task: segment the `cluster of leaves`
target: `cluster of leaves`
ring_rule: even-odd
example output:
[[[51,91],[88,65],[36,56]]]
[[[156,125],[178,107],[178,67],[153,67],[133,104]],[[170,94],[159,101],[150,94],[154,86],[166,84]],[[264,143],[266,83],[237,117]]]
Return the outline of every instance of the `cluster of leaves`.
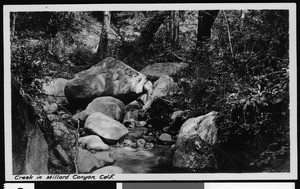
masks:
[[[263,161],[267,162],[274,157],[279,162],[289,162],[287,153],[283,153],[287,156],[280,156],[281,151],[274,151],[268,152],[270,145],[275,143],[277,146],[278,141],[283,141],[278,148],[288,149],[289,141],[289,81],[288,66],[289,62],[288,55],[288,11],[248,11],[244,20],[241,20],[240,11],[222,11],[219,15],[214,26],[216,32],[212,37],[211,48],[208,48],[212,69],[211,75],[205,80],[200,78],[196,80],[198,84],[193,91],[195,95],[193,98],[195,103],[204,111],[215,110],[220,111],[223,115],[220,125],[219,140],[220,149],[222,150],[220,158],[227,163],[222,164],[221,169],[229,171],[257,171],[268,170],[276,164],[271,163],[263,169],[261,165]],[[229,45],[228,32],[228,26],[231,38],[231,46]],[[281,171],[286,171],[286,168],[280,170],[273,167],[274,170]],[[223,23],[228,21],[228,25]]]
[[[36,79],[43,77],[45,72],[46,67],[49,62],[51,57],[49,57],[47,49],[47,44],[46,46],[47,41],[42,42],[37,45],[31,45],[25,40],[20,40],[17,46],[12,46],[11,55],[11,71],[12,77],[16,79],[21,85],[24,91],[29,94],[33,94],[41,91],[42,87],[42,82]]]

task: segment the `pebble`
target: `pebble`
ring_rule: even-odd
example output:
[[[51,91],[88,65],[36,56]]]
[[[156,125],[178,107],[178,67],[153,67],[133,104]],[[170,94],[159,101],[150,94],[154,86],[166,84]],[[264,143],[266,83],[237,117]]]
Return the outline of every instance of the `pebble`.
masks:
[[[174,143],[171,147],[172,151],[173,150],[175,149],[175,145]]]
[[[168,127],[164,127],[163,130],[165,132],[169,132],[170,126],[166,126]]]
[[[146,141],[144,139],[140,139],[138,140],[137,141],[137,147],[142,148],[145,146]]]
[[[147,122],[145,121],[141,121],[140,120],[139,125],[142,127],[146,126]]]
[[[152,143],[148,143],[148,141],[145,145],[145,148],[148,149],[153,149],[154,148],[154,144]]]
[[[172,142],[172,136],[170,134],[166,133],[162,133],[159,137],[159,141],[160,140],[164,142]]]

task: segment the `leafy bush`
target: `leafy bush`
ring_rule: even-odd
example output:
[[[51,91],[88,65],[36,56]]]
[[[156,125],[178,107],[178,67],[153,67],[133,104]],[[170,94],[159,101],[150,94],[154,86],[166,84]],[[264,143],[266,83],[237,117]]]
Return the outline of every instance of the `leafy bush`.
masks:
[[[248,18],[241,23],[239,11],[227,11],[229,24],[231,31],[233,54],[228,43],[227,28],[222,22],[222,15],[218,17],[215,26],[218,30],[218,37],[212,40],[212,47],[208,49],[210,59],[207,63],[211,64],[212,70],[210,77],[205,80],[198,77],[196,88],[192,90],[195,95],[193,98],[200,108],[207,111],[213,109],[221,112],[223,116],[220,122],[219,137],[219,143],[220,157],[219,161],[222,165],[219,167],[225,171],[286,171],[288,166],[286,164],[289,160],[288,148],[289,142],[289,78],[288,67],[289,61],[288,56],[288,29],[287,25],[288,21],[288,15],[287,11],[249,11]],[[283,148],[283,151],[268,153],[269,148],[273,145],[277,145],[279,149]],[[223,26],[224,33],[220,32]],[[272,157],[277,163],[271,161]],[[264,161],[272,163],[261,163]]]
[[[11,53],[11,72],[12,76],[19,82],[26,93],[33,94],[41,92],[42,87],[41,85],[42,83],[36,79],[44,77],[44,73],[45,69],[49,62],[49,55],[47,49],[47,44],[46,46],[47,41],[40,42],[35,45],[30,45],[27,40],[20,40],[18,44],[13,44],[11,48],[12,48]]]

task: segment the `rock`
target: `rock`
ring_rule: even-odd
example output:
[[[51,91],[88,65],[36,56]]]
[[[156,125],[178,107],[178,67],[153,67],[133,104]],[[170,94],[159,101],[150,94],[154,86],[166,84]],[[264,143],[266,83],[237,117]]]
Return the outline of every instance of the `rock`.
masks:
[[[73,124],[76,125],[77,125],[79,121],[80,125],[82,125],[86,122],[85,121],[90,114],[87,110],[84,110],[78,113],[73,116],[72,117],[71,119]]]
[[[123,125],[117,121],[99,112],[97,112],[92,114],[87,118],[87,119],[85,123],[84,128],[96,134],[105,139],[117,141],[118,140],[122,137],[128,133],[128,129]]]
[[[171,77],[167,75],[163,75],[154,83],[153,88],[154,88],[152,94],[151,92],[151,96],[152,98],[157,97],[162,97],[167,95],[178,90],[178,86],[177,85]]]
[[[151,94],[149,95],[147,100],[143,108],[143,110],[147,110],[151,105],[155,99],[169,95],[171,95],[175,94],[179,90],[178,86],[171,77],[167,75],[163,75],[154,83],[153,88],[154,88]]]
[[[142,127],[146,126],[147,122],[145,121],[140,121],[139,124],[140,127]]]
[[[176,146],[174,143],[172,146],[171,144],[171,149],[174,150],[175,150],[175,146]]]
[[[134,141],[137,139],[141,138],[142,137],[147,134],[149,129],[144,127],[138,127],[134,128],[131,128],[128,133],[129,134],[125,135],[124,139],[128,139]]]
[[[126,112],[134,110],[138,110],[142,109],[142,105],[141,102],[140,102],[136,100],[133,101],[125,106]]]
[[[217,133],[218,129],[216,123],[216,119],[218,115],[218,113],[214,111],[211,112],[205,115],[197,117],[198,118],[191,118],[186,121],[181,127],[177,140],[184,140],[197,133],[201,138],[203,140],[212,146],[213,146],[218,143],[217,142]]]
[[[168,133],[170,130],[170,126],[166,126],[168,127],[164,127],[163,130],[164,132]]]
[[[188,138],[179,142],[177,141],[176,143],[174,155],[173,160],[173,166],[175,167],[182,168],[186,168],[196,170],[212,170],[217,168],[217,164],[216,159],[214,155],[210,146],[204,141],[203,141],[197,133],[195,133]]]
[[[154,148],[154,144],[152,143],[146,142],[144,147],[147,149],[153,149]]]
[[[147,142],[143,139],[139,139],[138,138],[137,143],[138,148],[144,148],[144,147],[146,143]]]
[[[108,57],[92,67],[90,69],[82,71],[76,74],[75,78],[67,83],[65,87],[65,94],[70,103],[74,103],[78,106],[84,106],[91,102],[94,98],[102,96],[112,96],[117,98],[121,100],[126,104],[134,100],[143,93],[148,91],[144,90],[144,85],[147,81],[146,76],[138,72],[132,68],[120,61],[112,57]]]
[[[81,173],[89,173],[93,170],[101,167],[102,166],[98,161],[96,157],[91,153],[88,151],[81,148],[78,148],[77,160],[78,172]]]
[[[104,165],[105,166],[114,164],[116,160],[113,157],[113,156],[112,152],[108,151],[99,151],[94,154],[97,159],[99,160],[97,161],[101,161]]]
[[[132,146],[135,144],[134,142],[128,139],[125,139],[122,144],[122,146],[126,147],[127,146],[131,147]]]
[[[151,92],[149,92],[146,94],[142,94],[137,100],[141,105],[143,108],[145,106],[147,102],[149,97],[153,90],[153,85],[152,88]]]
[[[132,144],[131,148],[138,148],[138,147],[137,143],[133,143],[135,144]]]
[[[66,165],[70,164],[71,162],[69,161],[71,161],[68,155],[65,151],[61,146],[62,145],[58,145],[54,148],[54,152],[62,163]]]
[[[213,111],[213,112],[210,113],[205,115],[205,117],[201,123],[200,124],[198,129],[197,130],[198,133],[201,138],[202,139],[206,142],[212,146],[213,146],[218,143],[217,139],[217,135],[218,129],[216,123],[216,118],[218,117],[218,113]]]
[[[11,106],[12,110],[11,111],[12,122],[11,126],[12,154],[12,175],[21,175],[25,174],[28,175],[32,174],[36,175],[41,174],[48,174],[49,147],[43,134],[36,120],[37,116],[34,108],[31,104],[31,99],[27,98],[24,94],[20,93],[20,87],[16,80],[12,78],[11,87],[11,98],[12,102]]]
[[[69,80],[62,78],[58,78],[53,80],[48,83],[43,83],[42,87],[46,94],[51,95],[53,95],[55,99],[56,99],[58,103],[63,104],[67,102],[67,98],[65,96],[64,89],[66,85],[70,80]]]
[[[49,164],[50,170],[48,171],[51,171],[51,166],[53,170],[54,169],[60,170],[61,167],[65,166],[59,158],[60,157],[56,157],[53,153],[53,151],[49,151]]]
[[[160,77],[164,75],[174,76],[178,74],[188,67],[188,63],[184,63],[180,62],[182,63],[157,63],[150,65],[146,67],[140,71],[142,74],[146,75],[149,80],[155,81]]]
[[[109,148],[109,146],[103,142],[98,142],[100,143],[91,143],[87,144],[86,149],[89,150],[99,151],[108,150]]]
[[[181,116],[185,111],[180,110],[178,111],[173,112],[173,114],[171,116],[171,120],[174,121],[175,121],[175,119]]]
[[[93,172],[92,174],[119,174],[123,173],[123,171],[120,167],[114,166],[107,166],[102,168],[101,168]]]
[[[132,119],[130,119],[129,122],[130,123],[129,127],[133,128],[137,126],[138,124],[138,122],[136,120]]]
[[[89,136],[81,137],[79,138],[78,141],[79,144],[82,144],[83,148],[85,148],[89,150],[93,150],[97,151],[108,150],[109,148],[109,146],[103,142],[99,136],[95,135],[87,135]]]
[[[173,166],[177,167],[195,169],[213,169],[217,168],[216,160],[212,151],[211,147],[217,143],[217,129],[215,121],[218,115],[219,114],[214,111],[205,115],[195,118],[191,118],[186,121],[182,126],[180,130],[176,141],[174,157],[173,162]]]
[[[140,110],[142,109],[143,103],[139,102],[141,101],[136,100],[130,103],[131,104],[126,105],[125,110],[126,108],[126,112],[123,122],[123,124],[127,125],[130,124],[130,120],[132,119],[136,121],[138,121],[139,117]]]
[[[127,126],[132,125],[132,123],[134,127],[135,125],[135,124],[137,121],[139,117],[139,110],[134,110],[126,112],[123,122],[124,125]],[[134,124],[133,123],[134,121]]]
[[[163,142],[171,143],[172,141],[172,136],[171,135],[166,133],[162,133],[159,137],[159,140]]]
[[[95,112],[100,112],[107,116],[112,118],[120,122],[122,122],[124,118],[125,112],[125,106],[122,101],[119,100],[115,98],[107,96],[103,97],[99,97],[95,99],[87,106],[86,110],[89,115]]]

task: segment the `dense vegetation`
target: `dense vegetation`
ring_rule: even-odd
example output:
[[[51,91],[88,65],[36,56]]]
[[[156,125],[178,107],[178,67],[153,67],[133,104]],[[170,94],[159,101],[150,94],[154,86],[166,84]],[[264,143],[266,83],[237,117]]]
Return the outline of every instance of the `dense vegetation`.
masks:
[[[28,94],[35,96],[42,93],[41,84],[45,76],[56,77],[72,78],[75,73],[91,66],[102,58],[99,54],[105,52],[104,56],[113,56],[139,70],[152,63],[159,62],[186,62],[190,66],[174,80],[184,83],[185,93],[169,97],[173,103],[173,109],[191,109],[191,116],[198,116],[213,110],[220,112],[219,125],[219,145],[215,150],[218,155],[219,171],[224,172],[279,171],[289,171],[289,61],[289,12],[285,10],[220,10],[212,22],[212,27],[207,29],[211,31],[209,39],[197,36],[199,32],[198,22],[207,17],[200,17],[204,11],[178,11],[160,12],[154,11],[142,12],[122,11],[105,13],[101,12],[19,12],[11,13],[11,65],[12,77],[16,78]],[[158,113],[168,116],[170,109],[165,108]]]

